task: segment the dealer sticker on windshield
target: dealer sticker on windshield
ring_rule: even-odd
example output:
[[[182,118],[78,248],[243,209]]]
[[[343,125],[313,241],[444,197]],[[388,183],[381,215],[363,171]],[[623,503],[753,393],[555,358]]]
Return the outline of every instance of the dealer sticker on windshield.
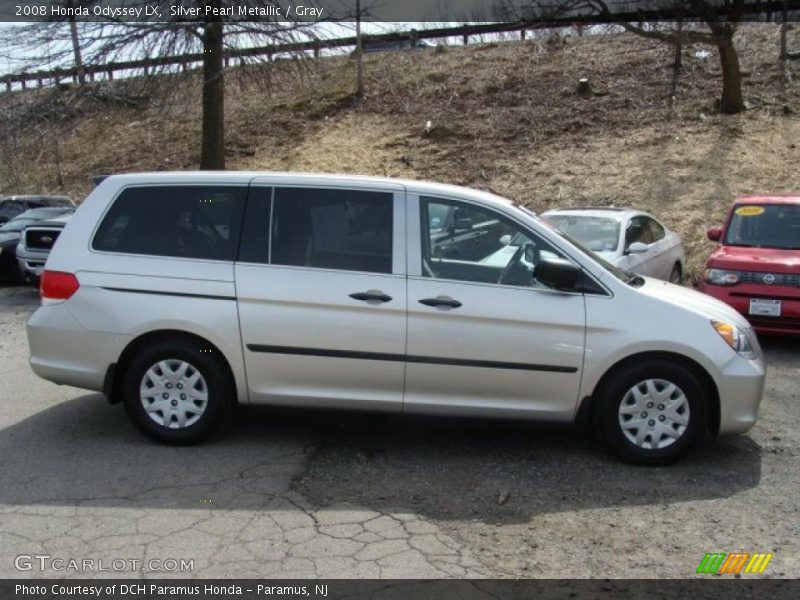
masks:
[[[764,207],[760,206],[742,206],[735,209],[735,214],[739,216],[757,216],[763,214],[765,211]]]
[[[749,315],[766,316],[781,316],[781,300],[765,299],[750,299]]]

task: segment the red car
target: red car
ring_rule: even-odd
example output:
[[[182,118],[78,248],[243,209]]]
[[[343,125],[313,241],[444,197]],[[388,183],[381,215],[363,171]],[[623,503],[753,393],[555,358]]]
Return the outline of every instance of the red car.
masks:
[[[749,196],[738,199],[732,207],[725,228],[715,227],[707,231],[708,239],[719,243],[709,258],[700,290],[732,306],[747,318],[759,334],[800,335],[800,195],[776,195],[772,196]]]

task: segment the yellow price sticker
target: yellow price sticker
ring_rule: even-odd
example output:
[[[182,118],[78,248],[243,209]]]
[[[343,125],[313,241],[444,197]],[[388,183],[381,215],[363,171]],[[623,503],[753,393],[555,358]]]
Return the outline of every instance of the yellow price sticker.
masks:
[[[741,216],[757,216],[763,214],[765,210],[763,206],[741,206],[735,210],[735,214]]]

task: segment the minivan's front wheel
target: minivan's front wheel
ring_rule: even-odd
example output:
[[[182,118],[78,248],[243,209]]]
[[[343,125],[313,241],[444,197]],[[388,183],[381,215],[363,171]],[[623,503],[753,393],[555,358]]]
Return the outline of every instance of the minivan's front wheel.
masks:
[[[221,423],[227,404],[226,396],[229,389],[226,372],[212,353],[189,340],[161,341],[136,355],[127,366],[122,380],[122,396],[126,411],[133,422],[142,432],[159,442],[171,444],[189,444],[198,442],[209,436]]]
[[[615,454],[627,462],[649,465],[663,465],[675,462],[697,443],[705,431],[706,417],[706,392],[693,372],[679,363],[663,359],[650,359],[626,365],[613,375],[601,391],[598,399],[601,403],[597,426],[602,437]]]

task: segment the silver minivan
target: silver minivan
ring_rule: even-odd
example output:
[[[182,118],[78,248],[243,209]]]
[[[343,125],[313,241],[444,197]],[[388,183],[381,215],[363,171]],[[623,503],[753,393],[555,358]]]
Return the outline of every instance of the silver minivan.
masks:
[[[449,185],[366,177],[250,172],[200,173],[125,174],[107,178],[88,196],[55,244],[41,279],[42,305],[27,323],[32,369],[53,382],[104,392],[110,401],[122,403],[136,427],[163,443],[195,443],[215,431],[232,403],[363,409],[402,413],[495,417],[590,425],[619,457],[635,463],[664,464],[679,458],[706,434],[740,434],[754,426],[766,372],[760,347],[747,321],[727,305],[683,287],[619,271],[521,206],[488,193]]]

